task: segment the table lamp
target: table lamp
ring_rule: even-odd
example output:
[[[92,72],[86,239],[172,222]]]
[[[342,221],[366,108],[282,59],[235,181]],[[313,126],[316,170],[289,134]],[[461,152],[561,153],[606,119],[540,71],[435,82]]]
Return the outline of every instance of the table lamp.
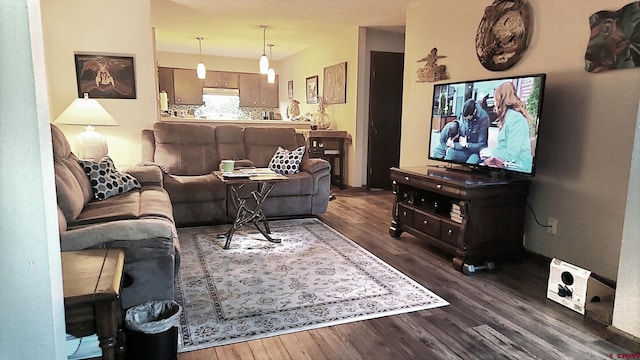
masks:
[[[108,154],[108,147],[105,137],[95,130],[94,126],[115,126],[119,125],[97,100],[89,98],[86,92],[83,98],[75,99],[56,119],[54,123],[76,125],[86,125],[85,131],[81,133],[77,136],[77,156],[81,159],[90,159],[98,161]]]

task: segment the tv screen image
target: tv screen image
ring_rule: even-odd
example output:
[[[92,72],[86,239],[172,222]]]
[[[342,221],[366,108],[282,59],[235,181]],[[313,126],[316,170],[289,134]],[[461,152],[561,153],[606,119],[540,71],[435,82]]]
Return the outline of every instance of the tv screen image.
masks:
[[[536,150],[546,74],[528,75],[489,79],[434,84],[428,158],[450,164],[460,164],[478,170],[511,172],[533,176],[535,171]]]

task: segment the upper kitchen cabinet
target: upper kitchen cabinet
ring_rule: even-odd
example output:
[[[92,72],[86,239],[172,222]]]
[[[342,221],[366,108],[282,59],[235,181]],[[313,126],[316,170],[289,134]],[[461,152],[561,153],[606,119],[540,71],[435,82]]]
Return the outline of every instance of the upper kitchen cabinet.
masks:
[[[265,75],[250,73],[239,73],[239,84],[240,106],[245,107],[277,108],[279,106],[278,95],[278,78],[276,75],[276,81],[273,85],[268,83]]]
[[[196,69],[173,69],[174,99],[174,104],[179,105],[201,105],[203,101],[202,99],[203,93],[203,80],[197,78]]]
[[[166,91],[168,99],[168,103],[172,105],[174,104],[174,85],[173,68],[169,68],[159,67],[158,70],[158,80],[159,92]]]
[[[204,87],[217,88],[237,89],[239,84],[239,76],[237,72],[213,71],[207,71],[206,78],[204,81]]]

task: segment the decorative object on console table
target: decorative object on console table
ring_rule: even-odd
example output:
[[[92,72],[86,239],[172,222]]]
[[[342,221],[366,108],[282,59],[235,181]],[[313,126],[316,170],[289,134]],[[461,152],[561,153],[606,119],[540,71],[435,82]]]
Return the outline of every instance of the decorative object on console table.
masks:
[[[318,98],[318,110],[313,116],[312,124],[315,124],[319,130],[335,129],[336,126],[329,114],[326,113],[326,110],[324,97],[320,96]]]
[[[344,178],[345,151],[344,149],[345,141],[351,142],[351,137],[347,131],[331,130],[310,130],[308,136],[309,157],[314,158],[323,158],[331,163],[331,183],[338,186],[342,189],[345,189]]]
[[[316,75],[309,77],[306,78],[306,100],[307,104],[316,104],[318,101],[318,77],[319,76]]]
[[[120,295],[124,264],[125,249],[107,248],[109,249],[93,249],[77,251],[62,252],[63,290],[64,294],[65,320],[67,332],[76,337],[85,337],[97,332],[103,359],[122,359],[124,355],[124,346],[121,333],[122,317],[120,302]]]
[[[392,210],[393,218],[389,231],[392,236],[398,238],[405,231],[454,256],[453,262],[454,268],[462,272],[464,265],[475,265],[502,259],[512,259],[521,256],[524,250],[523,246],[524,220],[530,181],[527,177],[515,177],[507,179],[493,178],[486,174],[448,170],[433,170],[425,166],[406,168],[391,168],[391,178],[396,199]]]
[[[80,159],[90,159],[99,161],[108,154],[108,146],[105,137],[96,131],[94,126],[117,126],[119,125],[97,100],[89,98],[86,92],[83,98],[75,99],[57,118],[54,122],[59,124],[80,125],[86,126],[85,131],[81,133],[77,136],[77,154]]]
[[[77,81],[78,97],[82,97],[86,92],[93,98],[136,99],[136,94],[134,64],[134,56],[128,56],[94,55],[90,54],[75,54],[75,64]]]

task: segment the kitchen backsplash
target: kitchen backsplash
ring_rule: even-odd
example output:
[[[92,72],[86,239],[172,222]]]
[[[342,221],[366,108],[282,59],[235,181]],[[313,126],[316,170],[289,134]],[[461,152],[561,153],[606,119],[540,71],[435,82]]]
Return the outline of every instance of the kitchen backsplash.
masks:
[[[184,117],[188,115],[192,115],[197,118],[217,119],[228,120],[257,120],[262,119],[262,113],[265,111],[273,111],[279,114],[277,108],[264,108],[229,106],[231,107],[218,107],[192,105],[169,105],[168,109],[171,114],[175,116]]]

